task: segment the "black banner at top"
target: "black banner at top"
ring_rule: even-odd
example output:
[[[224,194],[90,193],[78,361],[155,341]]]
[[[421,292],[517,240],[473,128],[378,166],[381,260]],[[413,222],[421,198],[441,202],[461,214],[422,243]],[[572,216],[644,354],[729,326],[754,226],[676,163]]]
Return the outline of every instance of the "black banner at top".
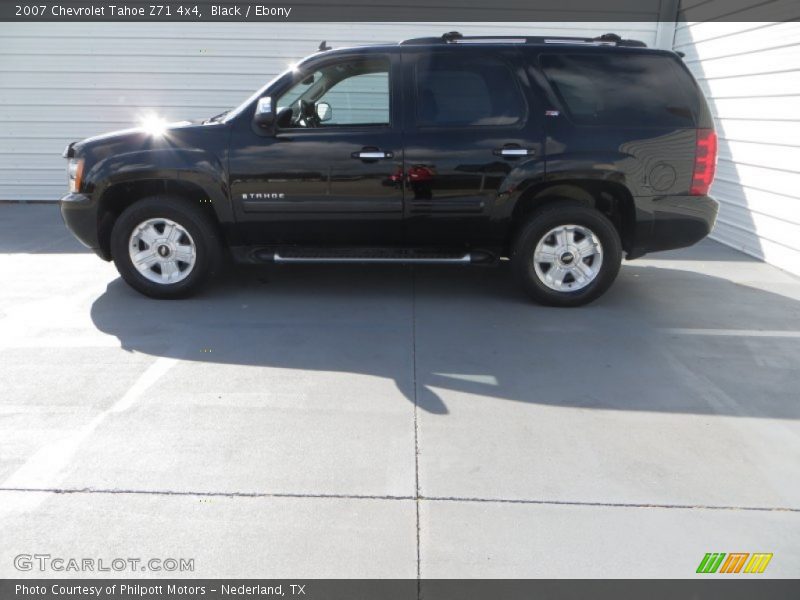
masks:
[[[121,0],[108,2],[77,0],[1,0],[0,5],[0,21],[49,22],[89,21],[150,22],[168,21],[185,22],[337,22],[391,21],[562,22],[708,21],[787,21],[800,18],[800,2],[793,0],[462,0],[274,0],[230,2],[214,2],[206,0]]]

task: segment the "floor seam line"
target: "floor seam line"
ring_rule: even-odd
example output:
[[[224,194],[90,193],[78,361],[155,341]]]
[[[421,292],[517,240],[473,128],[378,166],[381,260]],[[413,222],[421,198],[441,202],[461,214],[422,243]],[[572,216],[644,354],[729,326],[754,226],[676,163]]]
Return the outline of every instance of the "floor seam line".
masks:
[[[800,508],[788,507],[746,506],[689,504],[601,502],[560,500],[497,498],[427,496],[421,495],[357,494],[269,492],[232,492],[130,489],[114,488],[42,488],[0,487],[0,492],[71,494],[99,494],[185,496],[203,496],[226,497],[334,499],[404,501],[414,500],[418,507],[421,502],[445,502],[538,505],[619,508],[641,508],[748,511],[800,513]]]
[[[184,496],[242,497],[247,498],[295,498],[328,499],[381,500],[397,501],[402,500],[415,500],[416,496],[406,495],[352,494],[320,493],[264,492],[239,492],[205,491],[189,490],[185,491],[177,490],[160,490],[109,488],[38,488],[0,487],[0,492],[45,493],[64,494],[100,494]]]
[[[421,556],[420,533],[420,496],[418,418],[417,370],[416,349],[416,272],[412,265],[411,270],[411,313],[412,371],[413,401],[414,447],[415,473],[415,501],[416,523],[416,563],[417,595],[418,600],[421,595]]]
[[[620,508],[649,508],[672,509],[717,510],[767,511],[784,512],[800,512],[800,508],[786,507],[746,506],[724,505],[686,504],[650,503],[645,502],[637,503],[586,501],[498,498],[459,497],[429,496],[422,496],[421,500],[433,502],[491,503],[566,506],[593,507]]]

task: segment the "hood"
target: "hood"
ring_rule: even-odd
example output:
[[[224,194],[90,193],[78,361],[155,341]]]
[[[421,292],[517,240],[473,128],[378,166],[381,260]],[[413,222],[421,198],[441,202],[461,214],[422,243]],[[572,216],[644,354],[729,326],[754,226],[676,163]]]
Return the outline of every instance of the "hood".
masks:
[[[90,137],[69,144],[63,152],[64,157],[69,158],[84,154],[92,154],[99,158],[118,153],[174,146],[183,146],[187,136],[195,137],[198,132],[208,128],[218,128],[220,122],[205,122],[199,121],[184,121],[169,123],[154,122],[137,127],[114,131]]]

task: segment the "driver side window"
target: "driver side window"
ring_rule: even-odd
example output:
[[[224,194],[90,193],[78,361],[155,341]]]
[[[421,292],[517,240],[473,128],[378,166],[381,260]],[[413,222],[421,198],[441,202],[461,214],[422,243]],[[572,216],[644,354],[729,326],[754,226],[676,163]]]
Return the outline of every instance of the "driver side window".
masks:
[[[306,75],[286,92],[277,102],[278,112],[287,107],[292,109],[290,128],[301,128],[349,126],[388,126],[390,122],[390,96],[389,61],[385,58],[370,58],[335,63]]]

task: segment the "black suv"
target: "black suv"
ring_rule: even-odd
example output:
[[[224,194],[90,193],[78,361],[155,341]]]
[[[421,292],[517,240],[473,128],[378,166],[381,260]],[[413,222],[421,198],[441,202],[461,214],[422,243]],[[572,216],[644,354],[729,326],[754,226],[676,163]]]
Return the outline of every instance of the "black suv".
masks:
[[[141,127],[72,143],[65,150],[71,192],[59,202],[63,218],[76,237],[107,261],[113,259],[122,277],[137,290],[154,298],[181,298],[196,292],[221,266],[226,256],[243,263],[374,262],[495,264],[507,258],[522,286],[540,303],[563,306],[582,305],[600,296],[616,278],[624,251],[629,260],[649,252],[692,245],[710,233],[718,206],[707,194],[715,172],[716,140],[712,118],[701,91],[677,53],[647,49],[641,42],[607,34],[598,38],[466,37],[454,32],[438,38],[411,39],[399,44],[331,50],[325,47],[263,87],[237,108],[204,121],[165,125],[155,119]]]

